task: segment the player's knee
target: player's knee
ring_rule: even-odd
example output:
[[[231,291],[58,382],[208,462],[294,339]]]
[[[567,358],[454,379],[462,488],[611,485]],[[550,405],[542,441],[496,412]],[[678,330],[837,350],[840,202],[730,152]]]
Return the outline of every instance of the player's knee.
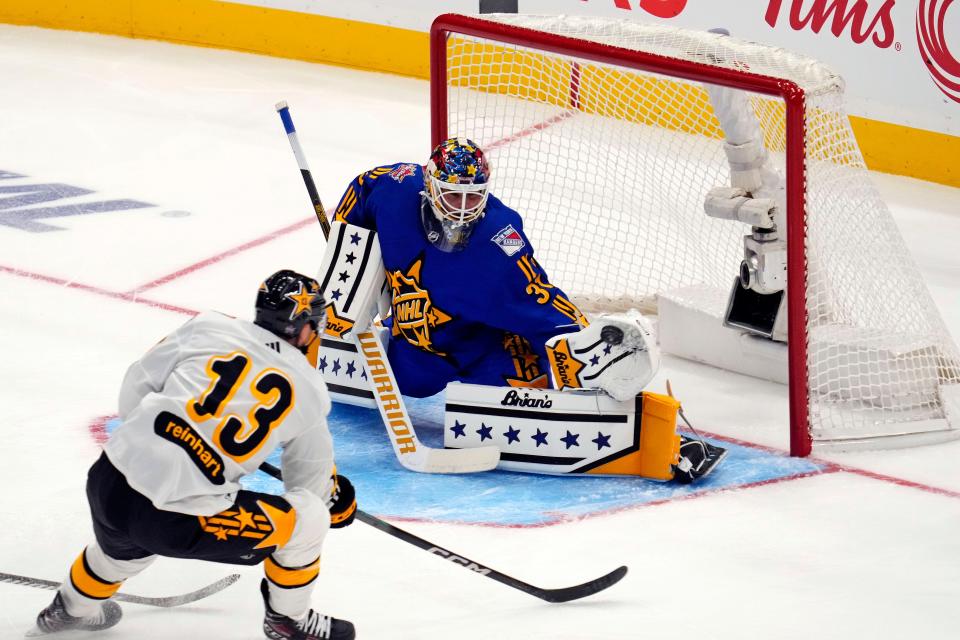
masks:
[[[325,537],[330,527],[330,515],[325,502],[307,489],[296,489],[286,493],[283,497],[296,510],[296,519],[293,531],[287,543],[273,554],[284,566],[299,566],[312,561],[319,555]]]

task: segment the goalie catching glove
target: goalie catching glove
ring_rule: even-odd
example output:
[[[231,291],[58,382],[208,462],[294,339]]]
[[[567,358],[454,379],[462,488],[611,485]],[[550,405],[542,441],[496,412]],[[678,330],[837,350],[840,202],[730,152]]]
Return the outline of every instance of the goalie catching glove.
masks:
[[[660,356],[650,323],[637,311],[632,310],[622,315],[601,315],[594,319],[589,326],[579,331],[556,336],[545,342],[554,384],[557,389],[599,388],[620,402],[634,398],[651,380],[659,368]]]
[[[330,498],[327,503],[331,519],[331,528],[343,528],[352,523],[355,518],[357,506],[355,490],[352,484],[346,476],[334,473],[332,477],[333,485]]]

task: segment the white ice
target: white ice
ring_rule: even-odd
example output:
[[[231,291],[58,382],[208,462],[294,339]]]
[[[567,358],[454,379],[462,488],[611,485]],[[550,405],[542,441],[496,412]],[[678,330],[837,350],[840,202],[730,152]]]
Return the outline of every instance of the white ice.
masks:
[[[67,183],[97,192],[70,202],[131,198],[157,205],[146,209],[45,220],[65,230],[34,234],[0,224],[0,400],[5,410],[0,429],[6,459],[0,469],[0,571],[59,580],[91,534],[83,487],[86,470],[98,451],[85,426],[97,417],[115,412],[117,387],[127,364],[188,316],[176,310],[212,308],[248,317],[253,284],[279,266],[315,271],[323,235],[313,223],[143,291],[134,301],[106,294],[126,292],[307,219],[313,214],[273,105],[283,99],[290,104],[322,198],[331,207],[350,178],[373,165],[424,159],[429,147],[428,86],[423,81],[231,52],[29,28],[0,26],[0,169],[29,176],[0,184]],[[316,608],[355,621],[361,638],[409,639],[486,638],[598,639],[653,638],[960,638],[960,442],[931,447],[829,456],[850,470],[650,506],[568,524],[526,529],[415,523],[402,526],[519,578],[547,587],[572,585],[627,563],[632,570],[622,583],[597,596],[570,605],[548,605],[359,524],[329,536],[314,602]],[[960,338],[960,190],[875,174],[951,332]],[[687,362],[667,361],[675,387],[705,429],[778,449],[787,449],[785,389]],[[260,638],[259,568],[240,568],[241,582],[200,603],[169,611],[127,604],[122,624],[103,636],[117,638]],[[123,588],[133,594],[162,595],[190,590],[219,578],[231,568],[210,563],[162,560]],[[0,638],[20,638],[51,593],[0,582]],[[741,400],[747,394],[765,399],[761,408]]]

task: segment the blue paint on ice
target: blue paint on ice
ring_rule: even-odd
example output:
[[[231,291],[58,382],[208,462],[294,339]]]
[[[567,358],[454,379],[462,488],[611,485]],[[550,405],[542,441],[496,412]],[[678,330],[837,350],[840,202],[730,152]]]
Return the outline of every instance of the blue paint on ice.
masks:
[[[373,514],[434,521],[516,526],[549,524],[649,503],[681,498],[696,493],[730,488],[821,471],[823,466],[810,461],[722,441],[715,442],[728,449],[727,458],[710,476],[694,485],[681,485],[627,477],[587,477],[551,476],[499,471],[462,475],[432,475],[406,471],[396,460],[377,410],[335,404],[330,417],[330,427],[335,443],[338,470],[349,477],[357,489],[360,508]],[[442,447],[443,394],[422,400],[407,398],[407,405],[421,441],[430,446]],[[246,489],[282,494],[282,484],[261,472],[243,480]],[[268,460],[279,466],[279,451]],[[111,420],[106,427],[112,432],[119,420]]]

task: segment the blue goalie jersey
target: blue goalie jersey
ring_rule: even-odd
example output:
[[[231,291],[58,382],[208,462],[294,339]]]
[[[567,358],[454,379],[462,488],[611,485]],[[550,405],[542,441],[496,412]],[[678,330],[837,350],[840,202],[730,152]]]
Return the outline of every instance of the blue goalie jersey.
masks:
[[[392,296],[391,338],[388,353],[402,393],[420,398],[440,392],[448,382],[457,381],[480,384],[549,387],[549,377],[544,342],[555,335],[574,331],[587,324],[584,316],[559,288],[553,285],[534,257],[532,245],[524,234],[520,215],[490,195],[484,217],[475,224],[466,247],[456,252],[443,252],[428,241],[421,220],[421,207],[429,207],[422,196],[424,181],[423,167],[416,164],[393,164],[363,173],[350,183],[336,210],[334,219],[377,231]]]

